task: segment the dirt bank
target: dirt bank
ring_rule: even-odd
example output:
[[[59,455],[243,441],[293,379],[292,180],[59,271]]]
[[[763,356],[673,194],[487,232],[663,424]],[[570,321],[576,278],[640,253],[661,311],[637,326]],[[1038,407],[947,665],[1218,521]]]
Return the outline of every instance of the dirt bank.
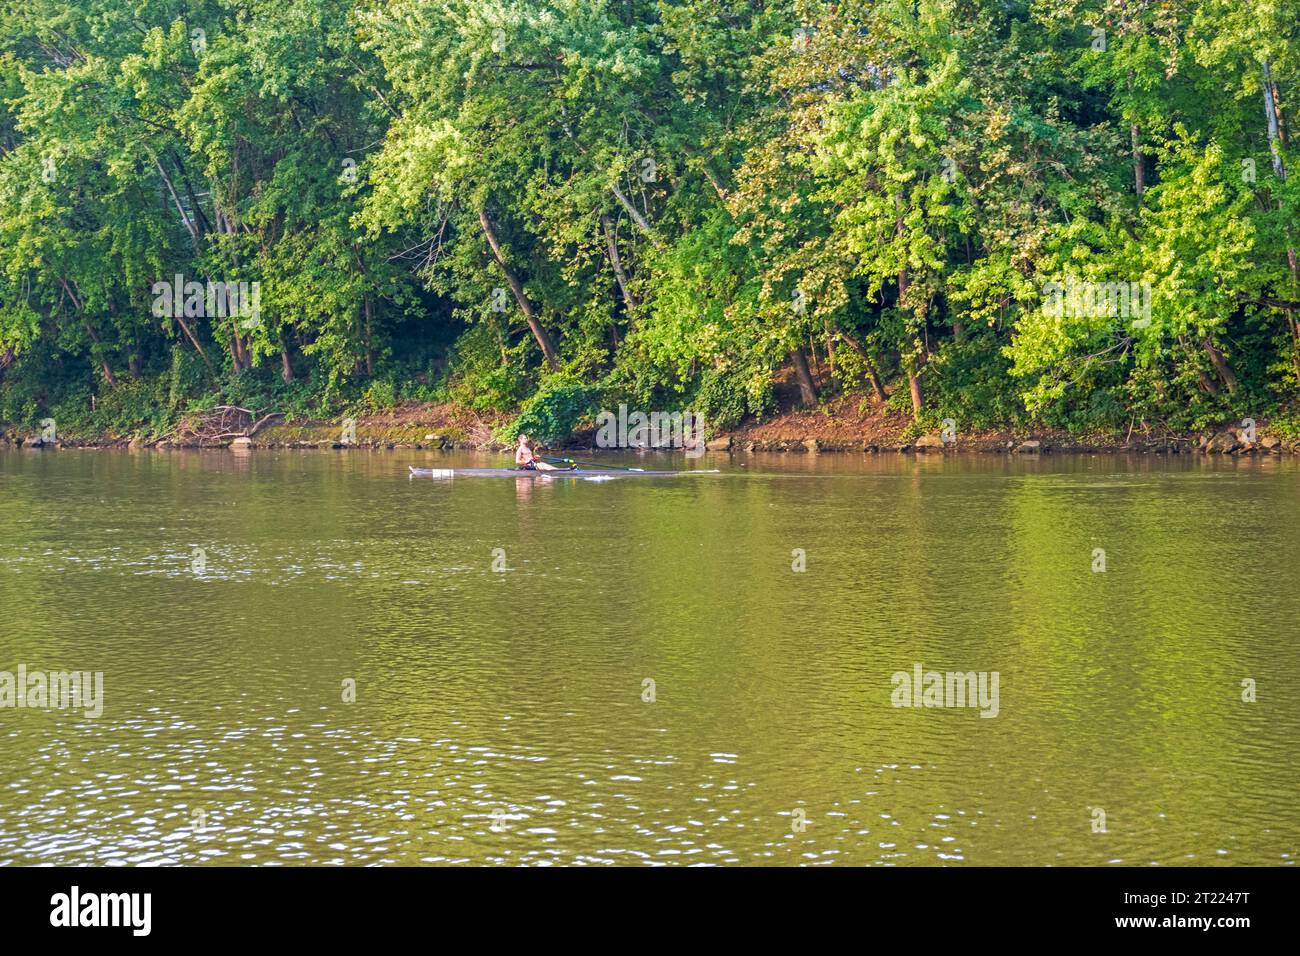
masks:
[[[1161,454],[1204,452],[1214,454],[1294,453],[1300,450],[1296,442],[1273,432],[1265,420],[1256,424],[1253,431],[1241,423],[1228,423],[1201,433],[1174,433],[1137,428],[1130,432],[1077,435],[1047,429],[962,431],[956,421],[948,431],[918,433],[909,416],[848,395],[809,411],[791,410],[761,422],[751,421],[728,433],[710,438],[709,449],[740,454],[755,452],[876,454],[881,453],[943,453],[947,452],[1022,453],[1131,452]],[[152,442],[121,436],[58,435],[53,445],[68,447],[208,448],[213,447],[278,448],[416,448],[501,450],[502,444],[493,438],[498,428],[510,420],[508,415],[486,415],[460,405],[411,403],[354,419],[251,422],[213,434],[192,431],[193,423],[184,424],[167,438]],[[0,446],[42,447],[38,431],[0,425]],[[595,429],[587,429],[555,447],[572,450],[595,451]]]

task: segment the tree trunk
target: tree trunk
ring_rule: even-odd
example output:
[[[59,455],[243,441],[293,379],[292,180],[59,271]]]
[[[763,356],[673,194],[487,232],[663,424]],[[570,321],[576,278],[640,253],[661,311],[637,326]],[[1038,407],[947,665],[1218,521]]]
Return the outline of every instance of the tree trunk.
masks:
[[[1132,158],[1136,195],[1140,206],[1143,198],[1145,182],[1144,164],[1140,146],[1140,132],[1138,124],[1131,124],[1131,140]]]
[[[174,149],[169,151],[173,161],[181,175],[192,210],[194,223],[198,227],[201,239],[211,229],[211,225],[196,196],[189,172],[184,162]]]
[[[876,362],[864,347],[851,336],[843,332],[839,332],[839,338],[851,347],[864,362],[870,383],[876,398],[882,402],[887,401],[887,395],[880,378]]]
[[[1293,309],[1286,310],[1286,317],[1292,332],[1293,344],[1293,355],[1292,353],[1293,366],[1297,374],[1297,378],[1300,379],[1300,320]]]
[[[919,422],[923,411],[923,395],[919,378],[919,373],[924,364],[923,345],[922,354],[914,358],[905,359],[904,363],[914,412],[914,420]],[[899,292],[899,307],[903,308],[910,285],[906,267],[899,270],[898,280]],[[900,236],[903,230],[903,222],[900,217],[897,224],[897,229]]]
[[[721,181],[708,164],[707,160],[701,160],[700,167],[703,173],[714,189],[720,200],[725,203],[728,198],[728,191]]]
[[[97,357],[101,366],[106,382],[111,387],[116,387],[117,381],[107,360],[101,353]],[[83,317],[83,324],[93,344],[93,351],[102,353],[102,342],[87,319]]]
[[[116,387],[116,382],[111,367],[102,354],[101,341],[84,312],[83,303],[66,279],[61,278],[60,282],[64,291],[72,305],[75,312],[80,314],[85,329],[92,342],[92,353],[99,361],[107,383],[111,387]]]
[[[1209,357],[1211,362],[1220,378],[1224,383],[1229,393],[1235,393],[1238,388],[1238,380],[1230,366],[1210,337],[1206,336],[1203,341],[1203,345]]]
[[[909,389],[914,412],[914,420],[920,422],[923,409],[923,395],[919,375],[920,369],[924,364],[923,358],[906,362],[906,367]]]
[[[1199,387],[1204,391],[1212,396],[1217,396],[1220,390],[1216,382],[1200,367],[1199,362],[1196,370]],[[1178,338],[1179,343],[1190,355],[1192,348],[1186,337],[1180,335]]]
[[[829,372],[830,383],[833,391],[839,392],[839,382],[835,360],[834,339],[829,319],[826,319],[823,325],[824,342]]]
[[[638,302],[629,290],[627,277],[624,270],[616,241],[616,237],[608,216],[602,215],[601,220],[602,226],[607,242],[607,254],[617,282],[629,312],[634,312],[638,307]]]
[[[176,315],[174,318],[194,347],[207,368],[210,374],[215,376],[216,372],[214,366],[197,338],[186,321],[183,315]]]
[[[202,236],[198,224],[188,216],[170,177],[159,160],[155,157],[155,166],[163,180],[172,199],[175,207],[190,238],[196,253],[202,253]]]
[[[612,193],[622,206],[639,229],[658,245],[662,244],[650,224],[635,206],[615,183],[611,187]]]
[[[479,210],[480,224],[495,259],[505,276],[548,365],[552,371],[558,370],[560,365],[553,341],[537,317],[536,310],[524,291],[522,283],[505,260],[494,227],[485,210]]]
[[[251,361],[245,344],[239,330],[239,319],[235,316],[231,316],[231,339],[230,348],[235,367],[236,373],[241,373],[251,367]]]
[[[373,345],[373,312],[372,301],[369,295],[363,296],[365,320],[365,336],[366,348],[365,363],[368,377],[374,378],[375,370],[375,359]]]
[[[1266,60],[1262,63],[1262,87],[1264,98],[1269,141],[1272,159],[1273,171],[1280,181],[1286,181],[1286,172],[1279,148],[1279,124],[1277,107],[1274,97],[1270,62]]]
[[[501,367],[506,368],[509,364],[509,359],[506,341],[497,322],[494,318],[490,318],[489,322],[498,341],[501,359]]]
[[[807,357],[803,348],[797,348],[791,354],[796,380],[800,390],[801,404],[806,407],[816,406],[817,398],[817,393],[815,384],[809,368]]]
[[[878,373],[878,370],[874,362],[870,357],[863,353],[870,382],[872,386],[874,394],[878,401],[883,402],[887,401],[888,396]]]
[[[279,339],[280,348],[282,381],[286,384],[293,382],[295,377],[289,347],[282,334]]]
[[[1143,159],[1140,146],[1140,129],[1138,123],[1131,123],[1130,131],[1131,154],[1136,195],[1139,207],[1142,205],[1145,183],[1145,175]],[[1135,81],[1135,70],[1129,69],[1127,73],[1127,91],[1132,94]]]
[[[1277,101],[1269,60],[1262,63],[1262,85],[1265,104],[1266,120],[1274,173],[1281,182],[1286,182],[1287,174],[1278,143],[1282,139]],[[1300,374],[1300,327],[1293,309],[1286,309],[1286,317],[1293,334],[1293,365]],[[1290,230],[1288,226],[1288,240],[1287,257],[1292,279],[1292,292],[1300,287],[1300,268],[1295,247],[1290,242]]]

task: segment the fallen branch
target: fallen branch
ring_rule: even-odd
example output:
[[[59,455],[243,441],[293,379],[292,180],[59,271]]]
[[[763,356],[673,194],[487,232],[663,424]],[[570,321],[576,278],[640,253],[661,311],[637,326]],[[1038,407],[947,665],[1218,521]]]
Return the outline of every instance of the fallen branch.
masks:
[[[284,413],[272,411],[263,415],[258,411],[232,405],[221,405],[184,417],[167,437],[182,441],[214,442],[232,438],[251,437],[271,420],[284,417]]]
[[[271,419],[277,417],[284,418],[284,413],[276,412],[271,412],[262,418],[251,427],[247,433],[247,437],[251,437],[256,434],[259,429]]]

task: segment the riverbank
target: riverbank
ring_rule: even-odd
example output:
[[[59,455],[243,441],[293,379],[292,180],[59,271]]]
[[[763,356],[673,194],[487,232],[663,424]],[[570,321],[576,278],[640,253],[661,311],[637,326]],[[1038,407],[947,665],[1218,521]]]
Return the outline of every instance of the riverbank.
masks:
[[[1290,430],[1267,421],[1228,423],[1198,432],[1168,432],[1138,425],[1124,433],[1093,433],[1081,435],[1050,429],[1012,429],[963,432],[954,420],[948,430],[919,432],[909,416],[847,396],[813,410],[791,410],[761,422],[751,421],[708,440],[709,451],[730,453],[855,454],[975,452],[997,454],[1089,453],[1212,454],[1279,454],[1300,452],[1300,442]],[[66,434],[56,431],[52,441],[37,430],[0,423],[0,447],[246,448],[505,450],[509,446],[497,437],[510,416],[484,414],[459,405],[410,403],[380,412],[353,418],[281,421],[273,415],[254,422],[251,414],[213,424],[214,416],[184,420],[169,436],[154,441],[131,436]],[[552,450],[597,451],[595,428],[578,431]]]

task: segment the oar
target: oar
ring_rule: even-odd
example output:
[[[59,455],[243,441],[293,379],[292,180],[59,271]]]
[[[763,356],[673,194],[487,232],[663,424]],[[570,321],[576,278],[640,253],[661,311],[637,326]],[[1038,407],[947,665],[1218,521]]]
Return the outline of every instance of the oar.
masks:
[[[556,463],[579,466],[586,466],[601,469],[622,470],[634,472],[640,472],[646,470],[638,467],[617,466],[605,463],[600,463],[584,461],[579,461],[567,458],[548,456],[537,456],[542,460],[554,464]]]

